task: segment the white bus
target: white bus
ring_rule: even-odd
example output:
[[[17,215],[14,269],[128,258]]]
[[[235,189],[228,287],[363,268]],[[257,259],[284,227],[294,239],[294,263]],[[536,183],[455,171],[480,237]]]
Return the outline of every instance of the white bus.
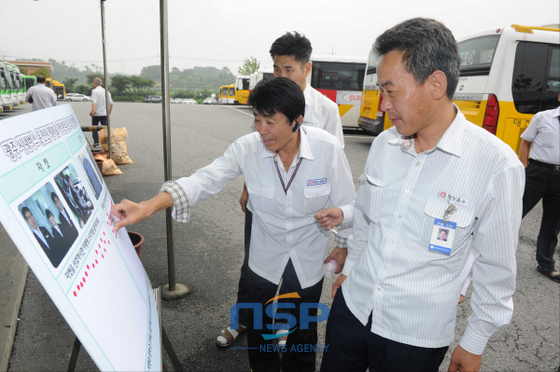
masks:
[[[312,68],[311,73],[308,75],[307,82],[314,88],[326,96],[338,105],[343,127],[346,128],[358,128],[358,119],[360,112],[363,84],[366,67],[367,58],[363,57],[349,57],[331,55],[327,56],[311,56]]]

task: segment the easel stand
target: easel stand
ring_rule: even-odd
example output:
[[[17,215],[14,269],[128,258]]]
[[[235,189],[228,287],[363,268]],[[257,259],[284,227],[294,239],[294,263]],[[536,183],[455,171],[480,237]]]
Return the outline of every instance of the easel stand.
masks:
[[[175,371],[180,372],[184,372],[171,343],[162,325],[161,318],[161,311],[160,307],[161,301],[160,287],[153,290],[156,301],[159,321],[160,327],[160,342],[162,349],[162,356],[163,358],[163,350],[165,350],[173,365]],[[68,372],[74,372],[81,347],[81,343],[77,337],[76,337],[68,367]],[[162,358],[162,362],[163,370],[167,371],[165,364]]]

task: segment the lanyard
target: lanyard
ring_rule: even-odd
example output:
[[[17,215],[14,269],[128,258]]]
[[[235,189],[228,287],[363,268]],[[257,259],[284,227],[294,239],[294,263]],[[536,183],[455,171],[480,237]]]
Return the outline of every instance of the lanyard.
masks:
[[[301,164],[303,158],[300,157],[300,159],[286,187],[285,184],[279,170],[276,157],[273,159],[281,184],[286,195],[287,193],[287,192],[294,178],[298,171]]]

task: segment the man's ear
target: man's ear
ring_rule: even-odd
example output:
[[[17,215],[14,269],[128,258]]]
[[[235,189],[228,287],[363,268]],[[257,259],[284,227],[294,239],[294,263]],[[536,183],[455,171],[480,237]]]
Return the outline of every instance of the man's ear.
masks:
[[[303,67],[305,77],[307,78],[307,77],[311,71],[312,66],[312,62],[307,62]]]
[[[447,78],[444,72],[440,70],[436,70],[429,76],[428,80],[431,86],[432,92],[434,99],[439,100],[447,95]]]

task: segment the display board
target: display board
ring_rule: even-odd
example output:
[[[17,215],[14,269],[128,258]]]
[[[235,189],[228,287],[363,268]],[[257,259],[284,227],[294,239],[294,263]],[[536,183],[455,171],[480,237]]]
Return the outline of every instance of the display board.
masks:
[[[113,201],[96,164],[71,106],[62,105],[2,120],[0,124],[0,221],[28,264],[80,341],[100,370],[138,371],[143,370],[161,370],[161,349],[157,309],[149,280],[124,228],[115,233],[114,226],[115,220],[111,213]]]

